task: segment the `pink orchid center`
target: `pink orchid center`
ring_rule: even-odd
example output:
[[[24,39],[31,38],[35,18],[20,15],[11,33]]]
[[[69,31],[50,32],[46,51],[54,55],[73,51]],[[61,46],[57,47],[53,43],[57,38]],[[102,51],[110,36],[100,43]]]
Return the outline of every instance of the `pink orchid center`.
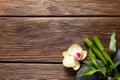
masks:
[[[83,57],[82,56],[80,53],[76,53],[77,56],[77,60],[82,60]]]

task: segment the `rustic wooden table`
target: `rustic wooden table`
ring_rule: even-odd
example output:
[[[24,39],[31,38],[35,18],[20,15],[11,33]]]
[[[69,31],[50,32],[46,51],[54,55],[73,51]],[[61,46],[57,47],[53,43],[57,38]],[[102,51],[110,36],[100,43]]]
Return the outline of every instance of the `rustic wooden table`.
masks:
[[[71,69],[66,69],[62,64],[62,52],[66,50],[71,44],[76,43],[80,44],[81,46],[85,48],[85,46],[83,42],[84,38],[87,37],[91,38],[94,36],[98,35],[104,44],[106,49],[108,47],[110,36],[112,31],[114,30],[117,34],[117,38],[118,42],[117,45],[120,49],[120,0],[0,0],[0,80],[75,80],[75,76],[76,72],[75,72]]]

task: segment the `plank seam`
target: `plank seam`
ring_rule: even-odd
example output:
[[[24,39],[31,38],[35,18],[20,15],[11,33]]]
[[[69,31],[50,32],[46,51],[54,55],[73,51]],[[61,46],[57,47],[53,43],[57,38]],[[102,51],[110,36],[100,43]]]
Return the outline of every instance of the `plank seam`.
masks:
[[[55,17],[120,17],[120,15],[66,15],[54,16],[56,15],[52,16],[45,16],[33,15],[24,15],[26,16],[22,15],[24,16],[12,15],[8,15],[6,16],[0,16],[1,17],[52,17],[50,18]]]
[[[30,64],[62,64],[62,62],[26,62],[22,61],[24,62],[20,61],[0,61],[0,63],[17,63]]]

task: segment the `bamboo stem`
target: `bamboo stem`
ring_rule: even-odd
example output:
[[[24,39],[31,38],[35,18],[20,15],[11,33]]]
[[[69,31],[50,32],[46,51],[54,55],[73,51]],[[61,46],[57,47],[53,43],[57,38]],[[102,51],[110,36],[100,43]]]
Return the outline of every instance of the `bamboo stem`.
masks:
[[[93,39],[96,45],[101,52],[105,59],[108,60],[112,65],[113,63],[113,61],[112,60],[106,51],[101,42],[99,38],[98,37],[94,37]]]
[[[101,59],[104,64],[107,64],[107,62],[101,53],[95,46],[88,38],[85,38],[84,42],[86,43],[91,50],[95,53],[97,57]]]

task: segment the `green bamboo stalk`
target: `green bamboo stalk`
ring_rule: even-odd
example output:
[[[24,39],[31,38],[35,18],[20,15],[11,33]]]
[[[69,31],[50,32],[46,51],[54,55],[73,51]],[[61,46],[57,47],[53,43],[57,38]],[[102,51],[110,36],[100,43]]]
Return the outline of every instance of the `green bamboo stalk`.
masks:
[[[89,50],[89,54],[90,58],[95,66],[96,68],[100,69],[101,67],[97,61],[96,57],[92,50],[90,48]]]
[[[113,63],[113,61],[112,60],[106,51],[101,42],[99,38],[98,37],[94,37],[93,39],[96,45],[101,52],[105,59],[108,60],[112,65]]]
[[[107,62],[101,53],[91,41],[87,38],[86,37],[84,41],[88,46],[96,55],[99,59],[101,59],[104,64],[107,64]]]
[[[95,70],[94,66],[90,61],[84,60],[83,62],[89,69],[94,70]]]

